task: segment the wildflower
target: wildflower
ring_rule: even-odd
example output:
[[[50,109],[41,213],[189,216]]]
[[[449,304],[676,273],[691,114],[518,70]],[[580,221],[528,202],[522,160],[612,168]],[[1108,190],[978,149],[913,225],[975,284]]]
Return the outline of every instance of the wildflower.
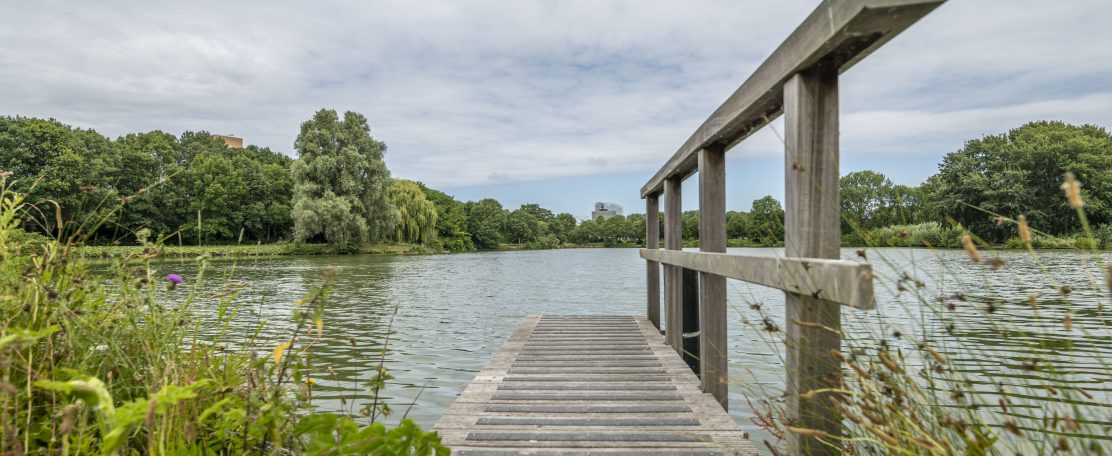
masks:
[[[169,284],[168,289],[172,290],[179,284],[183,282],[183,278],[179,275],[175,274],[169,274],[164,278]]]
[[[968,233],[964,233],[961,238],[961,243],[963,247],[969,256],[972,261],[976,262],[980,262],[981,257],[971,237]]]
[[[1020,239],[1025,243],[1031,243],[1031,236],[1028,224],[1025,215],[1021,214],[1018,218],[1018,227]]]
[[[292,342],[284,342],[276,347],[273,352],[273,356],[276,364],[280,364],[286,350],[292,346]]]
[[[1075,177],[1072,172],[1067,172],[1064,177],[1064,181],[1061,187],[1065,192],[1070,204],[1073,208],[1078,209],[1082,207],[1084,203],[1081,197],[1080,184]]]

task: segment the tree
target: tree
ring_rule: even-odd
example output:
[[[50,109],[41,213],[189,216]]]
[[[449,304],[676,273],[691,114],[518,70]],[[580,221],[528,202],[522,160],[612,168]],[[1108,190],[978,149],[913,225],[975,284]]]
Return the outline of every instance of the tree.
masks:
[[[505,226],[505,239],[510,242],[520,244],[535,241],[541,234],[538,226],[539,222],[537,217],[523,207],[517,210],[510,212],[506,219]]]
[[[560,243],[564,243],[569,241],[569,237],[572,231],[576,228],[577,220],[571,213],[560,213],[554,217],[553,221],[549,226],[551,232],[556,236]]]
[[[434,203],[437,211],[437,237],[443,248],[455,252],[476,250],[471,235],[467,230],[468,221],[466,212],[463,204],[451,196],[443,192],[428,187],[423,184],[418,183],[427,198]]]
[[[859,171],[842,176],[839,181],[842,222],[842,233],[849,233],[857,229],[864,231],[885,226],[896,223],[896,194],[892,182],[882,174],[874,171]]]
[[[683,211],[681,223],[682,225],[682,238],[685,240],[699,240],[699,213],[697,210]]]
[[[1083,184],[1082,195],[1086,203],[1084,208],[1091,223],[1095,225],[1112,222],[1112,135],[1102,128],[1091,125],[1076,126],[1058,122],[1031,122],[1004,134],[968,141],[962,149],[946,155],[939,167],[939,173],[931,177],[924,186],[928,210],[940,219],[948,215],[990,242],[999,242],[1016,233],[1013,225],[998,224],[990,212],[1012,217],[1024,214],[1034,228],[1056,234],[1067,234],[1079,228],[1075,210],[1069,205],[1061,189],[1064,173],[1072,171]]]
[[[746,231],[751,239],[766,245],[776,245],[784,240],[784,211],[779,201],[770,196],[766,196],[753,202]]]
[[[478,202],[469,202],[465,204],[468,225],[468,230],[471,234],[473,243],[477,247],[483,249],[495,249],[503,240],[503,231],[507,216],[506,211],[498,201],[488,197]]]
[[[182,232],[196,235],[203,242],[212,237],[227,239],[233,239],[242,227],[243,213],[241,209],[247,193],[247,189],[243,177],[244,169],[236,165],[227,155],[217,152],[205,152],[195,157],[192,161],[187,185],[191,195],[190,202],[190,212],[194,214],[200,213],[200,226],[183,224]]]
[[[726,213],[727,235],[729,239],[742,239],[747,237],[746,227],[749,219],[749,215],[747,212],[729,211]]]
[[[435,240],[438,213],[435,204],[427,199],[421,188],[414,182],[395,178],[390,188],[390,199],[399,212],[399,222],[396,227],[395,237],[398,242],[417,243],[427,244]]]
[[[366,118],[359,113],[345,112],[341,122],[335,110],[321,109],[309,120],[303,123],[294,145],[300,158],[290,168],[295,182],[292,214],[295,238],[299,241],[322,239],[331,244],[382,240],[391,234],[398,221],[398,212],[390,203],[387,188],[390,182],[390,173],[383,161],[385,145],[371,137]]]

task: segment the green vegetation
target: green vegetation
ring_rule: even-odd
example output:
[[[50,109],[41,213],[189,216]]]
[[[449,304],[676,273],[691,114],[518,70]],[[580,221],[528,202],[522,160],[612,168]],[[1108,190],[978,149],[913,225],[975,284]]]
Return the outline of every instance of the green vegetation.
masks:
[[[341,122],[335,111],[322,109],[301,125],[301,131],[294,143],[300,157],[291,168],[295,183],[293,201],[294,238],[299,242],[324,241],[330,244],[345,244],[387,239],[398,223],[398,210],[391,205],[388,190],[391,184],[389,171],[382,160],[386,145],[370,137],[367,119],[358,113],[346,112]]]
[[[139,252],[109,256],[109,265],[94,267],[73,254],[73,245],[26,235],[17,228],[22,217],[36,217],[23,202],[24,195],[9,190],[6,178],[0,178],[0,311],[0,449],[3,454],[380,454],[448,454],[435,433],[424,432],[407,419],[391,430],[380,422],[391,410],[377,399],[389,375],[380,365],[367,367],[374,374],[366,385],[373,402],[366,401],[358,414],[317,413],[312,406],[314,377],[329,375],[312,364],[307,347],[328,334],[324,310],[335,275],[324,278],[322,285],[297,302],[290,331],[279,342],[260,342],[249,334],[228,334],[228,323],[240,311],[233,291],[206,289],[203,272],[186,290],[177,286],[182,277],[156,275],[152,262],[159,260],[160,245],[149,242],[149,230],[136,232]],[[192,314],[195,308],[217,308],[218,326],[225,329],[217,335],[201,337]],[[386,343],[377,346],[385,357]]]
[[[503,245],[534,249],[584,245],[620,246],[645,242],[644,214],[579,222],[569,213],[556,214],[534,203],[510,209],[493,199],[463,202],[420,183],[392,179],[382,159],[387,146],[371,137],[365,116],[322,109],[302,125],[295,146],[300,157],[294,160],[264,148],[229,149],[220,139],[203,132],[185,132],[180,138],[161,132],[137,133],[110,140],[93,131],[72,128],[51,120],[0,116],[0,169],[13,172],[13,189],[23,192],[37,215],[21,227],[28,232],[55,235],[60,225],[84,232],[87,245],[110,245],[143,228],[186,245],[218,244],[211,251],[233,253],[239,250],[218,245],[291,241],[331,244],[330,252],[362,252],[370,248],[346,246],[385,241],[422,244],[430,250],[458,252],[499,248]],[[999,222],[1023,214],[1035,231],[1034,248],[1074,248],[1087,242],[1112,248],[1112,135],[1100,127],[1070,125],[1059,122],[1031,122],[1005,134],[968,141],[962,149],[946,155],[935,174],[918,187],[899,186],[877,171],[857,171],[840,179],[844,246],[956,247],[955,233],[972,229],[988,244],[1020,247],[1015,225]],[[772,196],[755,200],[750,210],[727,212],[727,233],[732,246],[778,246],[783,244],[783,207]],[[1091,241],[1063,221],[1071,209],[1056,198],[1067,170],[1087,184],[1080,192],[1090,201],[1086,211],[1098,237]],[[686,211],[681,222],[685,245],[697,245],[699,211]],[[116,206],[113,216],[101,224],[96,214]],[[305,247],[278,247],[267,251],[297,250]]]

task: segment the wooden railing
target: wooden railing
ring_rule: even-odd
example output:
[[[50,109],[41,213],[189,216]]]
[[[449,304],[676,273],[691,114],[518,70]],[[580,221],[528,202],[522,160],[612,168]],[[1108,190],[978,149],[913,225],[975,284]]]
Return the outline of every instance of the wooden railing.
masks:
[[[801,399],[801,393],[828,388],[839,383],[841,364],[831,351],[840,349],[840,304],[863,309],[873,308],[872,268],[867,264],[838,259],[840,245],[838,76],[843,72],[941,4],[945,0],[825,0],[691,136],[640,191],[647,207],[647,246],[640,255],[647,260],[648,318],[660,328],[660,268],[663,264],[665,341],[685,355],[701,378],[703,391],[713,394],[724,407],[728,405],[726,277],[781,289],[786,292],[787,406],[791,426],[819,430],[836,437],[841,435],[841,418],[827,394],[810,394]],[[725,205],[725,152],[779,116],[785,114],[785,254],[783,258],[726,254]],[[682,252],[682,181],[697,171],[699,178],[699,252]],[[793,433],[790,442],[793,454],[837,454],[838,449]],[[659,251],[658,224],[659,198],[664,195],[664,249]],[[684,271],[698,271],[697,281],[690,272],[686,281]]]

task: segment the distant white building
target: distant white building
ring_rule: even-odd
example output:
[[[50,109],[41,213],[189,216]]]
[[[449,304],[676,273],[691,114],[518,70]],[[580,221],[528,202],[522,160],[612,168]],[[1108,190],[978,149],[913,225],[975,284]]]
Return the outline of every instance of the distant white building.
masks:
[[[612,203],[606,202],[595,202],[595,209],[592,213],[591,217],[593,220],[610,218],[614,216],[622,216],[622,206]]]

